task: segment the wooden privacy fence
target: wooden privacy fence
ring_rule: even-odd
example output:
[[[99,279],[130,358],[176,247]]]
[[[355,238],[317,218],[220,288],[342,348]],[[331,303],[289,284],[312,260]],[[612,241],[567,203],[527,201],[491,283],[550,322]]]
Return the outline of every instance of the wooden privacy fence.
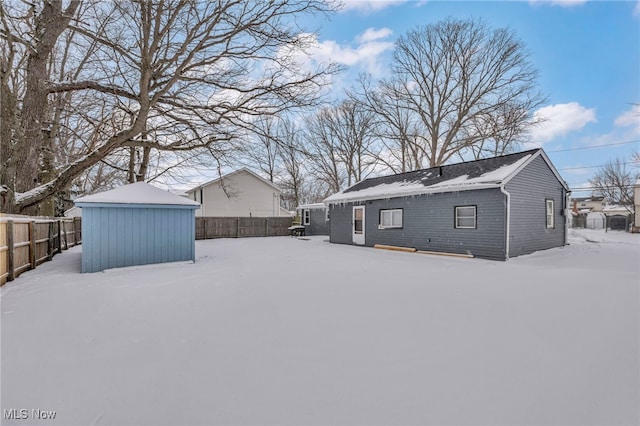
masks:
[[[286,236],[290,234],[288,229],[292,224],[294,218],[288,217],[196,217],[195,226],[195,230],[196,240],[204,239],[223,238],[259,237],[276,236]]]
[[[81,218],[54,218],[0,217],[0,285],[13,280],[23,272],[35,268],[42,263],[51,259],[55,254],[81,243]]]

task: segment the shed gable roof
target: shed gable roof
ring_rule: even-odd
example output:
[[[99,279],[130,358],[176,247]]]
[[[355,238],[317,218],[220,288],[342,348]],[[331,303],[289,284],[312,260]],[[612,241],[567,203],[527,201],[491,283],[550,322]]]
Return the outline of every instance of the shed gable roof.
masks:
[[[535,149],[517,153],[496,157],[436,167],[387,176],[372,178],[361,181],[344,190],[325,199],[325,204],[416,195],[431,193],[437,193],[498,187],[504,184],[536,157],[541,156],[561,183],[568,191],[568,188],[542,149]]]
[[[136,182],[110,190],[94,194],[81,197],[75,200],[75,204],[141,204],[164,205],[197,206],[201,205],[197,202],[161,189],[144,182]]]

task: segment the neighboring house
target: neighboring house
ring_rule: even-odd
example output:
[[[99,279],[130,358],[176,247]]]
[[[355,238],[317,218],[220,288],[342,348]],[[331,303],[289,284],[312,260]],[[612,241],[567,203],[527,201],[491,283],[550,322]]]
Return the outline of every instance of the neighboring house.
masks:
[[[77,206],[73,206],[65,211],[64,213],[64,217],[81,217],[82,215],[82,210],[81,208]]]
[[[601,212],[606,204],[603,196],[594,196],[590,197],[571,198],[571,207],[573,211],[579,214],[585,215],[591,212]]]
[[[246,168],[243,168],[186,191],[186,197],[201,204],[201,208],[196,214],[197,216],[212,217],[266,217],[291,216],[291,213],[280,206],[282,191],[274,184]]]
[[[330,208],[330,242],[371,246],[378,244],[415,248],[419,250],[467,254],[479,257],[502,260],[536,251],[565,245],[567,241],[567,229],[565,217],[569,189],[543,150],[537,149],[499,157],[443,166],[383,177],[367,179],[323,200]]]
[[[297,209],[297,211],[301,221],[301,225],[305,226],[305,235],[329,235],[330,225],[329,208],[323,203],[317,203],[315,204],[310,204],[300,205]]]
[[[570,226],[577,228],[602,229],[604,228],[606,219],[602,211],[606,205],[606,201],[604,200],[604,196],[593,196],[589,197],[581,197],[571,198],[569,206],[571,210],[570,221]]]

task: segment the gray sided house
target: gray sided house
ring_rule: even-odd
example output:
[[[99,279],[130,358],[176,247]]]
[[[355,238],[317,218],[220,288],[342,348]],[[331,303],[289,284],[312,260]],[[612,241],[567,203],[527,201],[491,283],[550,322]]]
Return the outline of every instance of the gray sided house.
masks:
[[[569,189],[543,150],[537,149],[504,156],[455,164],[365,180],[329,197],[324,201],[330,208],[331,225],[330,242],[371,246],[378,244],[415,248],[419,250],[472,255],[483,258],[502,260],[566,244],[567,236],[565,214]]]
[[[82,197],[75,201],[76,206],[82,207],[82,272],[96,272],[112,268],[167,262],[195,260],[195,210],[201,206],[198,202],[167,192],[143,182],[139,182],[120,187],[113,190]]]
[[[323,203],[317,203],[313,204],[300,205],[297,209],[298,214],[300,217],[301,223],[305,228],[305,235],[329,235],[330,229],[330,225],[329,208]]]

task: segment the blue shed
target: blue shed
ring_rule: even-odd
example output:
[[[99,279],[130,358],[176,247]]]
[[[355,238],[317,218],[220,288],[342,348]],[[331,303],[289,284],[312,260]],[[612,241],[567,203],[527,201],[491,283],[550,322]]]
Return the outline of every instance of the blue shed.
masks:
[[[111,268],[177,261],[195,260],[195,210],[201,205],[197,202],[165,191],[143,182],[138,182],[107,191],[78,198],[75,202],[82,210],[82,272],[96,272]]]

